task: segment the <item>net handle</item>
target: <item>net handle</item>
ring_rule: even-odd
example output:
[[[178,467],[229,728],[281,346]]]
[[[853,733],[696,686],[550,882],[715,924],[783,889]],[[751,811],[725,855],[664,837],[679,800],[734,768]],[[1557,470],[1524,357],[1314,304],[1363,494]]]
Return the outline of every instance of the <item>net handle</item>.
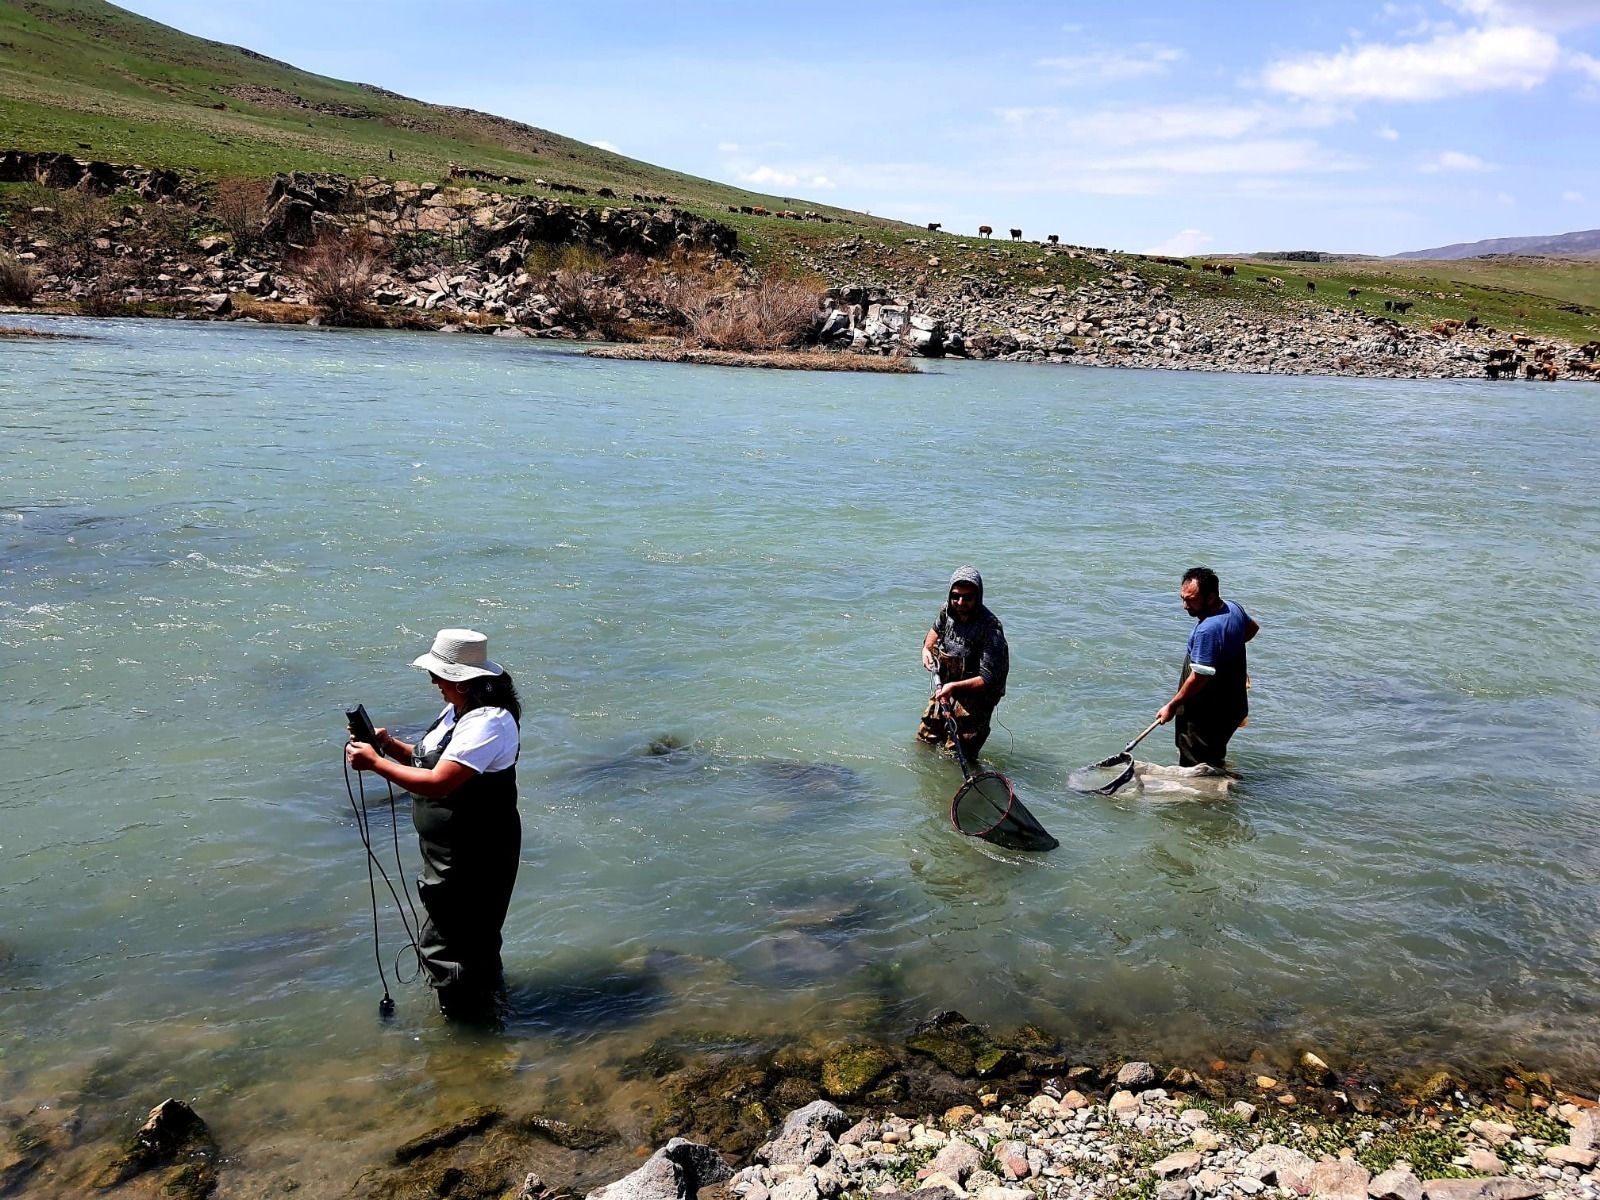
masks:
[[[1000,772],[987,771],[968,776],[962,785],[952,797],[949,816],[952,826],[963,835],[982,838],[1000,827],[1010,815],[1013,807],[1016,803],[1015,791],[1009,779]],[[963,795],[979,783],[988,778],[998,778],[1007,791],[1007,805],[996,820],[983,830],[974,832],[962,828],[956,816],[957,808]]]

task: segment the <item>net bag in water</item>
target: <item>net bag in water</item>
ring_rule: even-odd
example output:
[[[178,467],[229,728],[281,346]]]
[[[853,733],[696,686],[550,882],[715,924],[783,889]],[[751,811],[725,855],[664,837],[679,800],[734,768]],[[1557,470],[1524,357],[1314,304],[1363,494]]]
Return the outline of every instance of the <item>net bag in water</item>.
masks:
[[[952,799],[950,815],[952,823],[962,834],[980,838],[1005,848],[1026,851],[1048,851],[1057,847],[1060,843],[1048,833],[1016,796],[1007,777],[996,772],[983,772],[970,776]]]

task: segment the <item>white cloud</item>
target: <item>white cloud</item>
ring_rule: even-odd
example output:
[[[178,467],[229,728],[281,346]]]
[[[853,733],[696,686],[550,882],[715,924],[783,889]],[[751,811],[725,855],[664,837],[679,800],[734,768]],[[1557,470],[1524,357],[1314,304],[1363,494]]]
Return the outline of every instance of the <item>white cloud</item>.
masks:
[[[1040,59],[1037,65],[1057,71],[1070,77],[1063,82],[1082,84],[1132,79],[1165,74],[1173,64],[1187,57],[1182,49],[1145,43],[1126,50],[1106,50]]]
[[[1204,101],[1186,105],[1152,106],[1140,108],[1108,108],[1067,119],[1062,124],[1063,129],[1075,137],[1101,145],[1120,146],[1172,141],[1227,140],[1294,129],[1319,128],[1334,124],[1343,116],[1338,110],[1323,106],[1300,105],[1292,107],[1250,106]]]
[[[1388,141],[1398,141],[1400,137],[1400,133],[1391,126],[1386,125],[1378,129],[1377,135],[1380,139]]]
[[[1586,74],[1591,82],[1600,84],[1600,60],[1588,54],[1579,52],[1574,52],[1566,56],[1565,65]]]
[[[1093,163],[1094,169],[1113,172],[1156,171],[1186,175],[1251,175],[1270,176],[1288,173],[1316,173],[1364,170],[1366,163],[1361,159],[1324,148],[1315,141],[1300,139],[1263,139],[1252,141],[1156,149]]]
[[[1453,150],[1442,152],[1428,159],[1419,166],[1419,171],[1430,174],[1445,172],[1481,172],[1495,169],[1492,165],[1472,154]]]
[[[719,152],[726,153],[737,153],[740,149],[739,144],[731,141],[718,142],[717,148]]]
[[[1559,44],[1551,34],[1529,26],[1496,26],[1438,35],[1429,41],[1399,45],[1374,44],[1345,48],[1334,54],[1314,54],[1270,64],[1263,75],[1268,88],[1293,96],[1321,101],[1375,99],[1398,101],[1424,101],[1489,90],[1530,89],[1545,81],[1562,59]]]
[[[748,171],[735,172],[742,181],[757,186],[779,188],[792,188],[801,187],[831,189],[836,187],[835,183],[825,175],[806,171],[786,171],[763,165]]]
[[[1561,197],[1563,201],[1570,203],[1583,203],[1585,198],[1582,193],[1573,190],[1569,190],[1563,192]]]
[[[590,145],[613,153],[620,153],[618,147],[608,141],[601,140],[591,142]]]
[[[1198,229],[1189,228],[1180,231],[1159,244],[1150,247],[1143,252],[1148,254],[1178,257],[1188,257],[1200,254],[1206,246],[1214,243],[1215,239],[1212,235]]]
[[[1448,6],[1461,13],[1493,23],[1509,24],[1518,23],[1529,24],[1543,29],[1558,30],[1573,29],[1600,23],[1600,7],[1592,0],[1445,0]]]

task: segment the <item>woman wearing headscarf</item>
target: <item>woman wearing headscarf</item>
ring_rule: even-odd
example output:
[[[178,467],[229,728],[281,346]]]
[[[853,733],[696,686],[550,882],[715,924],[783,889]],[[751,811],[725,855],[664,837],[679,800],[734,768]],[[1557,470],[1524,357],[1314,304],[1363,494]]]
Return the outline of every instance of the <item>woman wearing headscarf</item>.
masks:
[[[409,792],[424,867],[417,889],[427,914],[417,946],[428,978],[446,1015],[478,1020],[490,1016],[502,986],[501,935],[520,860],[521,824],[518,816],[515,765],[520,749],[520,702],[509,673],[488,658],[487,636],[469,629],[444,629],[412,665],[427,671],[446,702],[438,718],[413,745],[378,727],[376,748],[352,740],[346,747],[347,761],[356,770],[370,770]]]
[[[983,580],[976,567],[962,566],[952,574],[945,604],[925,637],[921,656],[925,670],[936,671],[940,683],[922,718],[917,737],[927,742],[948,743],[948,729],[941,707],[952,704],[962,751],[970,761],[978,754],[990,734],[992,714],[1004,694],[1009,670],[1009,650],[1001,623],[983,603]]]

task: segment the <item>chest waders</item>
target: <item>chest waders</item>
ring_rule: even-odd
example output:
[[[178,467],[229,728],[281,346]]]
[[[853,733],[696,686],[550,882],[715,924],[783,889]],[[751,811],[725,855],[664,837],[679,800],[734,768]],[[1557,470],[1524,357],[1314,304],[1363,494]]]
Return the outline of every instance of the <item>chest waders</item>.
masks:
[[[1228,742],[1243,722],[1248,712],[1246,685],[1246,657],[1242,654],[1232,662],[1220,665],[1201,691],[1182,705],[1176,714],[1174,736],[1180,766],[1189,767],[1204,764],[1223,769]],[[1192,661],[1186,652],[1179,680],[1180,687],[1192,672]]]
[[[427,914],[419,938],[419,953],[430,984],[438,990],[441,1006],[492,996],[502,984],[501,935],[520,861],[521,826],[517,808],[515,764],[502,770],[476,775],[442,800],[413,797],[412,812],[423,864],[417,892]],[[424,755],[419,738],[413,764],[427,770],[436,765],[454,734],[453,725],[436,748]]]

